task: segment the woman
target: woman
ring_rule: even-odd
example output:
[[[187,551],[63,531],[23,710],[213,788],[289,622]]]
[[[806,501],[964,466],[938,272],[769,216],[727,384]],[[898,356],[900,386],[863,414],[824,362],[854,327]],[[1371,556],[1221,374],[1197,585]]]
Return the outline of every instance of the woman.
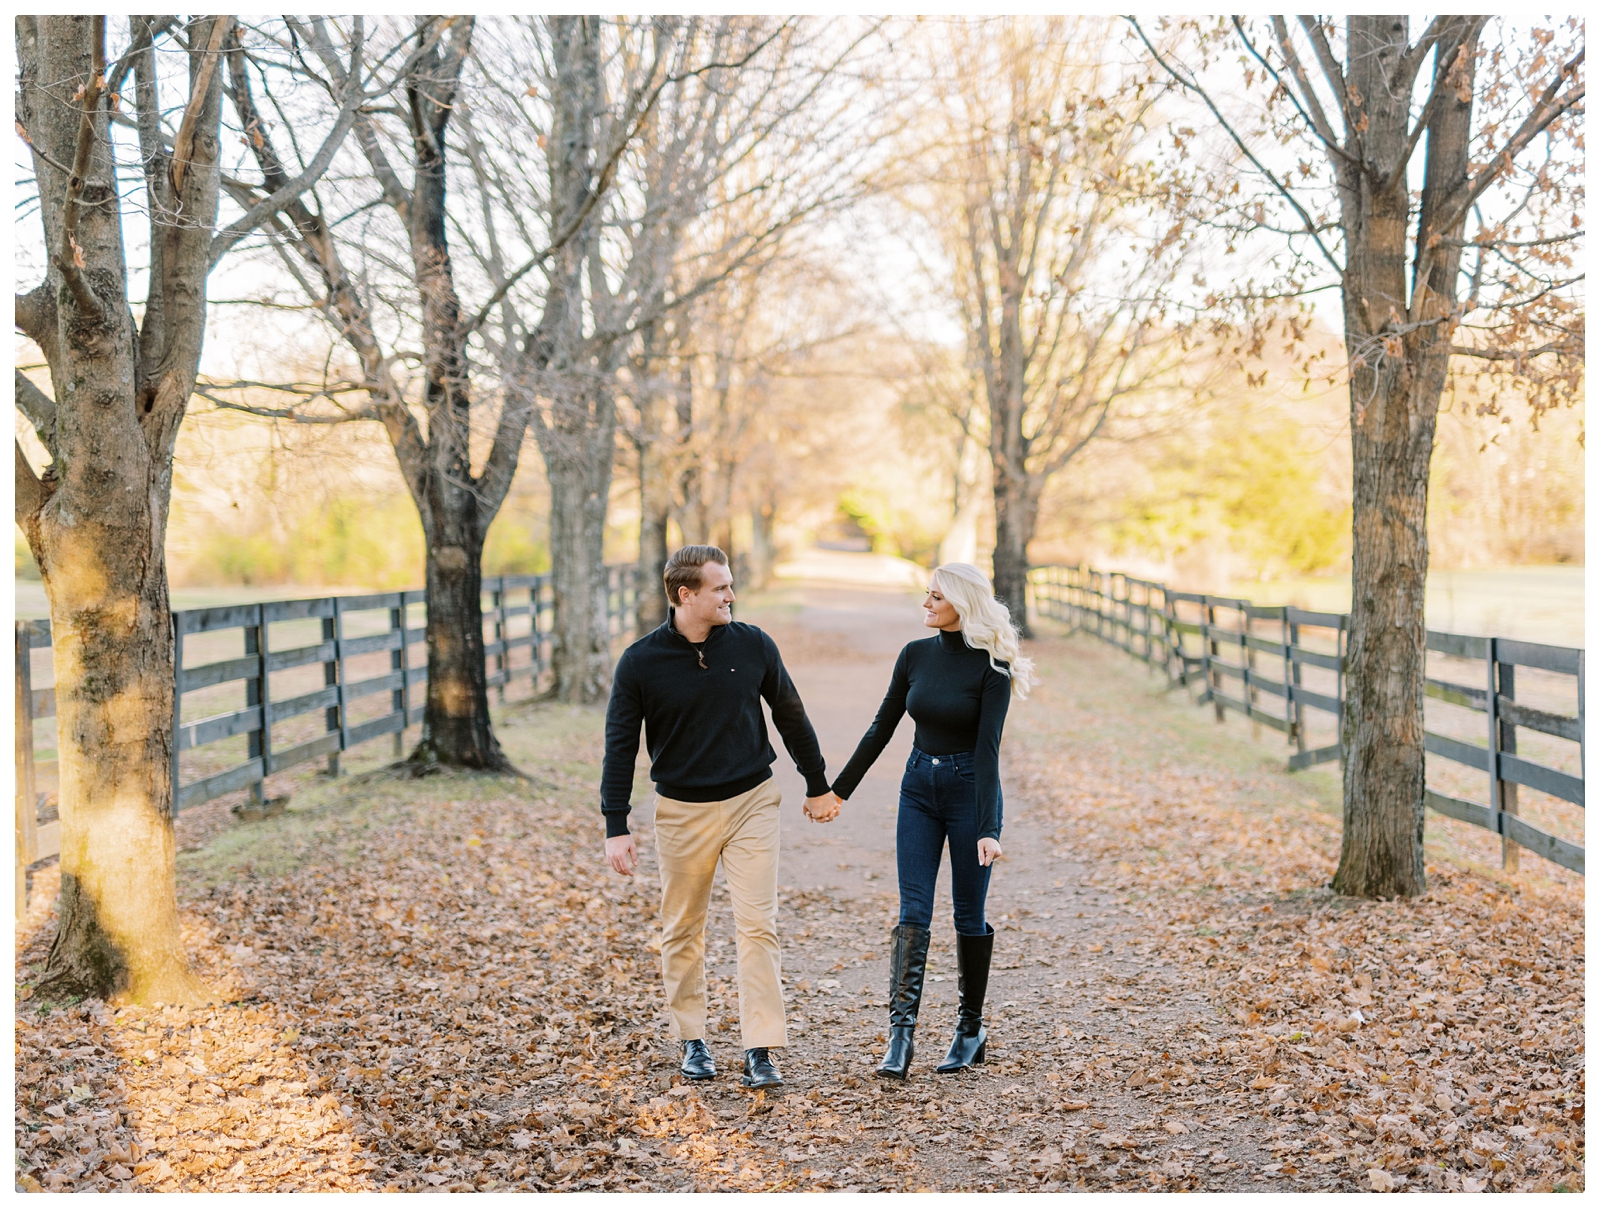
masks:
[[[1001,854],[1002,801],[998,755],[1009,699],[1026,697],[1032,678],[1032,660],[1022,656],[1008,609],[995,598],[985,574],[967,563],[950,563],[935,569],[923,606],[925,625],[939,632],[905,646],[897,661],[889,689],[874,721],[832,788],[846,800],[888,743],[902,716],[909,711],[916,725],[915,744],[902,780],[897,827],[897,860],[901,906],[890,958],[890,1042],[877,1074],[902,1080],[907,1077],[925,972],[935,888],[945,842],[949,842],[958,959],[960,1008],[954,1040],[938,1071],[953,1072],[984,1061],[987,1043],[982,1014],[995,932],[983,916],[992,862]]]

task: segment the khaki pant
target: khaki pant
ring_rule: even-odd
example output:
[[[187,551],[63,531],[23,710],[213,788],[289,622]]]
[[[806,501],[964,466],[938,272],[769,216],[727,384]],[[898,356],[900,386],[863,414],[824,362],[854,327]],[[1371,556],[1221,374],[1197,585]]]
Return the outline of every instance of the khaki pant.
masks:
[[[662,880],[662,974],[675,1036],[679,1041],[706,1038],[705,929],[714,874],[720,858],[729,889],[736,926],[740,1023],[744,1048],[785,1046],[786,1035],[776,923],[781,791],[772,778],[746,793],[724,801],[693,803],[657,797],[655,829]]]

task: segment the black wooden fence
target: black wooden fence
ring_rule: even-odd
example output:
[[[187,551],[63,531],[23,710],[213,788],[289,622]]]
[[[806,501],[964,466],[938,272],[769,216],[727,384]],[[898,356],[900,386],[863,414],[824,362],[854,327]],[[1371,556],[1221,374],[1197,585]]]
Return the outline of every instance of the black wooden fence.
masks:
[[[266,776],[325,757],[329,773],[338,774],[342,752],[389,734],[399,755],[403,730],[423,717],[427,679],[425,593],[419,590],[360,596],[270,602],[174,612],[177,684],[172,722],[173,812],[243,789],[259,800]],[[59,853],[59,827],[51,793],[38,791],[39,772],[53,761],[53,743],[40,752],[34,721],[55,716],[55,688],[33,686],[34,651],[51,647],[49,621],[18,621],[16,627],[17,884],[29,864]],[[550,668],[553,598],[549,575],[486,578],[483,602],[487,680],[503,701],[507,685],[521,679],[540,689]],[[607,613],[613,639],[632,632],[637,605],[636,567],[608,567]]]
[[[1085,567],[1045,566],[1031,571],[1032,602],[1037,614],[1099,637],[1164,672],[1170,688],[1199,686],[1197,704],[1212,704],[1220,721],[1228,709],[1283,733],[1295,749],[1287,761],[1292,770],[1342,758],[1340,727],[1349,623],[1347,615],[1283,607],[1262,607],[1242,599],[1176,591],[1163,584]],[[1425,691],[1430,698],[1482,716],[1477,724],[1456,725],[1457,736],[1425,731],[1426,753],[1458,768],[1437,778],[1431,759],[1428,778],[1452,783],[1425,788],[1426,804],[1435,811],[1502,836],[1507,863],[1515,863],[1515,845],[1583,874],[1585,848],[1537,828],[1519,817],[1519,785],[1584,808],[1584,650],[1505,639],[1427,631],[1427,649],[1450,679],[1428,677]],[[1576,744],[1577,776],[1517,753],[1518,727]],[[1456,795],[1462,767],[1487,776],[1487,804]],[[1542,693],[1519,701],[1516,678],[1518,666],[1543,675]],[[1575,686],[1575,715],[1540,707],[1554,698],[1570,700]],[[1474,674],[1480,677],[1478,686],[1458,681]],[[1329,741],[1315,746],[1316,731]]]

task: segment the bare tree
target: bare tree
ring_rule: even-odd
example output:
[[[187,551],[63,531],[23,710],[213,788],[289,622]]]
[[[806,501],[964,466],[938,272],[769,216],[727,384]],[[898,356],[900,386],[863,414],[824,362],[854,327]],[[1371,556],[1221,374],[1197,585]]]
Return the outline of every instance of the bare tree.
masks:
[[[447,232],[448,134],[475,25],[470,18],[426,18],[414,23],[402,79],[406,108],[360,115],[356,138],[377,198],[400,228],[409,306],[389,292],[382,301],[403,311],[409,322],[384,328],[375,313],[372,275],[353,273],[345,264],[345,234],[314,197],[297,202],[273,228],[274,245],[310,299],[357,360],[359,376],[351,384],[366,395],[365,407],[329,418],[371,418],[383,423],[424,528],[428,679],[422,737],[410,760],[419,770],[442,764],[498,771],[511,770],[492,732],[488,707],[481,618],[481,556],[484,539],[514,475],[526,419],[511,408],[502,412],[491,455],[474,475],[469,442],[474,396],[466,329]],[[288,174],[268,118],[260,112],[252,82],[253,65],[242,44],[228,46],[229,85],[255,157],[268,181]],[[327,20],[315,18],[293,30],[338,87],[344,79]],[[383,337],[405,334],[420,345],[418,381],[407,383],[396,369],[408,359]],[[380,120],[384,115],[404,122],[404,136],[393,140]],[[395,170],[391,154],[405,155],[410,181]]]
[[[1239,167],[1228,190],[1196,191],[1188,216],[1241,238],[1257,232],[1273,240],[1289,261],[1277,292],[1302,293],[1336,284],[1341,292],[1351,409],[1353,496],[1352,612],[1343,719],[1344,827],[1336,890],[1361,897],[1413,896],[1424,891],[1424,739],[1426,528],[1429,472],[1440,400],[1453,376],[1483,377],[1529,396],[1536,411],[1581,396],[1583,355],[1582,275],[1572,265],[1582,235],[1583,21],[1490,36],[1488,16],[1437,16],[1413,39],[1408,16],[1384,15],[1334,19],[1307,17],[1222,22],[1198,34],[1190,65],[1146,42],[1165,71],[1201,102]],[[1226,55],[1233,84],[1224,96],[1205,73],[1213,55]],[[1243,87],[1261,100],[1248,109],[1239,104],[1240,62]]]
[[[544,457],[551,494],[551,551],[556,603],[554,665],[557,695],[572,702],[600,699],[606,692],[609,658],[602,542],[612,476],[622,372],[634,362],[641,385],[656,379],[656,369],[633,361],[647,330],[706,294],[741,267],[759,259],[801,218],[838,198],[845,175],[826,177],[831,187],[798,192],[784,187],[791,174],[810,172],[817,163],[857,151],[854,124],[841,122],[832,136],[803,141],[794,127],[794,115],[825,106],[817,99],[839,63],[849,59],[861,41],[822,36],[796,22],[761,18],[657,19],[651,26],[663,71],[617,169],[618,182],[551,268],[557,279],[581,283],[566,291],[566,323],[551,326],[541,359],[525,359],[507,373],[508,388],[533,401],[532,426]],[[608,42],[605,27],[592,19],[551,21],[551,40],[572,47],[587,93],[601,100],[622,93],[643,55],[613,50],[637,35],[621,24]],[[748,193],[775,199],[751,224],[724,227],[722,240],[686,240],[686,234],[705,214]],[[574,147],[605,146],[617,121],[610,106],[598,102],[575,116],[567,142]],[[518,145],[541,133],[534,113],[501,100],[496,111],[503,134]],[[522,176],[502,160],[496,162],[496,191],[513,205]]]
[[[174,649],[164,552],[175,440],[198,372],[205,327],[207,274],[238,241],[305,193],[327,167],[368,94],[358,72],[331,95],[332,107],[302,132],[323,134],[301,173],[254,187],[241,183],[243,203],[227,225],[218,228],[224,76],[218,65],[236,20],[229,16],[133,17],[121,57],[108,59],[106,17],[17,17],[17,129],[29,146],[47,263],[42,284],[15,299],[15,326],[41,349],[49,370],[49,392],[17,370],[16,399],[51,459],[41,474],[15,446],[16,516],[42,573],[53,626],[61,777],[61,893],[58,929],[43,979],[57,993],[126,994],[135,1001],[195,1002],[206,996],[180,949],[175,893],[175,848],[172,824]],[[142,316],[134,317],[124,227],[144,211],[150,254]],[[112,137],[122,125],[136,131],[141,187],[124,189],[119,175],[127,150]],[[164,78],[157,62],[170,54],[186,62],[185,79]]]
[[[995,520],[994,585],[1025,629],[1028,554],[1044,486],[1101,433],[1116,408],[1129,397],[1176,383],[1190,329],[1173,304],[1172,287],[1186,244],[1184,237],[1152,229],[1141,196],[1153,94],[1134,73],[1107,61],[1105,27],[1093,21],[1054,19],[995,19],[947,25],[929,51],[945,64],[926,157],[931,177],[918,193],[950,268],[949,290],[965,327],[969,368],[981,383],[982,423],[967,419],[965,432],[984,435],[991,464]]]
[[[984,463],[988,460],[983,399],[983,381],[966,348],[953,349],[902,328],[898,333],[910,359],[910,371],[903,376],[900,392],[900,419],[909,442],[930,456],[949,484],[949,521],[938,547],[937,562],[976,562],[979,556],[979,523],[985,491]]]
[[[696,81],[736,72],[764,45],[759,22],[558,17],[500,21],[483,37],[466,17],[416,22],[417,46],[440,46],[407,62],[409,109],[365,111],[355,128],[364,163],[352,169],[334,217],[306,210],[275,233],[291,269],[360,363],[357,381],[323,383],[317,407],[295,410],[297,421],[383,420],[429,536],[430,694],[424,739],[413,760],[500,767],[486,708],[477,599],[482,544],[514,472],[522,440],[531,424],[545,457],[552,498],[555,693],[565,699],[591,700],[604,690],[609,638],[601,544],[610,479],[618,368],[640,324],[663,312],[671,256],[662,251],[686,199],[703,191],[694,146],[720,113],[721,93],[704,89],[696,124],[682,125],[679,98]],[[313,21],[300,40],[326,59],[327,34]],[[342,412],[337,400],[353,386],[366,392],[371,405]],[[402,374],[412,339],[423,349],[415,385]],[[409,159],[413,184],[403,183],[392,164]],[[279,151],[263,138],[256,154],[276,162]],[[671,148],[667,154],[640,155],[645,141]],[[463,288],[478,292],[475,308],[456,301]],[[479,469],[473,466],[472,433],[480,434]],[[464,204],[446,208],[446,189]]]
[[[858,340],[871,327],[833,255],[795,232],[779,255],[748,263],[685,311],[675,311],[670,379],[656,389],[670,398],[670,412],[660,417],[654,449],[661,510],[652,522],[664,539],[668,517],[675,519],[686,541],[716,543],[735,559],[741,583],[755,589],[765,584],[775,562],[774,530],[784,510],[815,500],[819,455],[836,461],[840,437],[855,426],[849,407],[839,404],[865,357]],[[642,489],[651,481],[640,472]]]

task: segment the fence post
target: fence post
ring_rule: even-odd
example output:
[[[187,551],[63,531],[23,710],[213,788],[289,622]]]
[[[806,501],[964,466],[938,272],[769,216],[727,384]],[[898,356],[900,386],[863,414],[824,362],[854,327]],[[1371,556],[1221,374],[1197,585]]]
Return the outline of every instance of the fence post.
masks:
[[[340,680],[338,626],[337,617],[323,617],[321,621],[321,633],[323,644],[333,643],[333,659],[323,661],[324,687],[337,687]],[[325,733],[330,733],[341,728],[341,711],[337,703],[324,709]],[[341,753],[343,744],[341,739],[341,749],[327,754],[326,773],[329,777],[338,777],[341,773]]]
[[[1349,614],[1341,614],[1339,621],[1339,625],[1336,635],[1336,698],[1339,708],[1336,716],[1338,728],[1339,764],[1342,772],[1345,765],[1346,753],[1343,706],[1345,699],[1344,687],[1345,673],[1345,663],[1348,647],[1348,636]]]
[[[261,760],[261,778],[250,785],[249,800],[258,805],[265,802],[265,782],[270,756],[270,690],[268,666],[268,631],[265,619],[265,606],[258,604],[255,608],[255,625],[244,627],[245,654],[257,656],[256,677],[246,680],[246,706],[256,705],[260,707],[260,725],[249,737],[247,751],[249,758]]]
[[[1501,777],[1500,753],[1516,753],[1515,725],[1503,721],[1499,704],[1500,697],[1514,701],[1515,679],[1515,665],[1499,663],[1497,639],[1489,638],[1486,643],[1488,686],[1489,751],[1491,807],[1496,813],[1496,825],[1502,839],[1502,867],[1509,872],[1520,869],[1520,848],[1506,836],[1503,817],[1518,814],[1517,784]]]
[[[1252,618],[1247,607],[1240,609],[1241,630],[1244,640],[1241,648],[1243,667],[1244,700],[1248,717],[1251,724],[1251,738],[1257,742],[1260,738],[1261,726],[1255,715],[1259,692],[1255,685],[1256,651],[1249,640],[1252,635]]]
[[[536,695],[540,690],[544,663],[540,622],[542,576],[536,576],[530,586],[530,652],[532,687]]]
[[[27,905],[27,869],[37,856],[37,803],[33,745],[33,721],[31,675],[31,622],[16,622],[15,627],[15,660],[16,702],[14,725],[16,764],[15,905],[18,920],[25,913]]]
[[[407,728],[412,724],[412,708],[410,704],[410,678],[409,649],[411,644],[409,618],[409,609],[412,602],[410,592],[402,592],[400,613],[402,633],[401,648],[402,691],[404,706],[404,723]]]
[[[1287,641],[1285,648],[1285,682],[1289,687],[1289,706],[1287,711],[1290,719],[1290,729],[1289,740],[1295,744],[1297,753],[1303,754],[1307,750],[1303,708],[1294,691],[1301,683],[1301,665],[1293,656],[1299,642],[1299,625],[1288,620],[1285,610],[1285,626]]]
[[[184,689],[184,613],[174,611],[172,618],[174,637],[174,695],[172,711],[172,720],[170,770],[170,813],[175,820],[180,808],[180,746],[182,703]],[[247,680],[246,692],[248,705],[249,685]]]
[[[345,691],[348,680],[343,644],[343,610],[341,597],[333,597],[336,685],[338,724],[340,737],[339,748],[340,754],[349,748],[349,732],[348,713]],[[331,770],[333,775],[339,775],[342,768],[342,762]]]
[[[398,761],[404,754],[404,731],[408,722],[405,685],[406,680],[405,609],[405,592],[400,594],[400,607],[390,610],[390,632],[398,632],[398,647],[390,652],[391,673],[398,670],[401,674],[401,687],[391,691],[391,711],[399,713],[403,724],[393,735],[393,754]]]
[[[1146,580],[1143,584],[1144,600],[1142,608],[1144,638],[1143,645],[1147,667],[1152,673],[1155,667],[1154,629],[1155,625],[1154,608],[1154,584]]]
[[[1215,608],[1209,595],[1202,595],[1202,606],[1204,639],[1204,669],[1206,690],[1214,706],[1216,722],[1220,724],[1225,721],[1224,708],[1216,690],[1220,685],[1221,673],[1213,668],[1213,656],[1219,653],[1218,645],[1213,636],[1212,631],[1215,625]]]
[[[497,671],[499,675],[498,695],[499,701],[503,704],[506,699],[506,686],[509,679],[509,653],[506,647],[508,629],[507,628],[505,575],[498,578],[498,586],[493,595],[495,610],[495,626],[496,640],[501,649],[497,657]]]
[[[1178,680],[1186,691],[1187,685],[1186,669],[1182,657],[1182,633],[1177,629],[1176,604],[1172,599],[1168,586],[1164,582],[1161,586],[1163,599],[1162,606],[1164,658],[1164,668],[1167,676],[1168,690],[1173,686],[1174,678],[1171,664],[1176,656],[1178,664]]]

